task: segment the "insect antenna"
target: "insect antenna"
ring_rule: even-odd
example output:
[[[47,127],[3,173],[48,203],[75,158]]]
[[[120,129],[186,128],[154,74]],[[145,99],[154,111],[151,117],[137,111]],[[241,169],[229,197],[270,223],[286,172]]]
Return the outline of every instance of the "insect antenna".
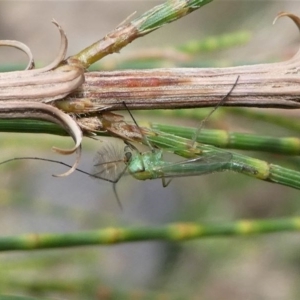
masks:
[[[104,177],[100,177],[99,174],[101,174],[100,172],[97,174],[93,174],[85,171],[78,168],[75,169],[75,170],[81,173],[89,176],[95,178],[100,179],[113,183],[113,188],[114,194],[117,200],[119,206],[121,210],[123,210],[123,206],[122,205],[119,197],[116,190],[116,184],[123,175],[125,173],[126,169],[125,169],[116,181],[114,181]],[[23,160],[36,160],[54,163],[62,165],[68,167],[72,167],[72,166],[68,164],[61,161],[46,158],[36,157],[16,157],[14,158],[13,158],[0,162],[0,166],[1,165],[14,161]],[[51,175],[54,176],[55,178],[55,175]]]
[[[17,157],[13,158],[0,162],[0,165],[14,161],[21,160],[38,160],[43,161],[50,162],[62,165],[67,167],[71,167],[70,165],[61,161],[44,158],[38,157]],[[78,168],[75,168],[75,170],[82,173],[87,175],[91,176],[93,175],[88,172],[84,171]],[[57,176],[53,175],[51,175],[55,177]]]
[[[199,125],[192,138],[192,149],[195,146],[197,138],[199,135],[204,125],[211,116],[220,106],[224,104],[224,103],[230,95],[234,89],[237,85],[240,75],[238,75],[233,85],[229,91],[218,103],[209,113],[203,120],[201,120]]]
[[[146,143],[149,148],[150,148],[151,152],[154,152],[154,148],[148,139],[143,132],[141,128],[136,121],[128,107],[125,102],[124,100],[123,103],[123,104],[133,121],[136,126],[138,129],[139,130],[144,142]]]

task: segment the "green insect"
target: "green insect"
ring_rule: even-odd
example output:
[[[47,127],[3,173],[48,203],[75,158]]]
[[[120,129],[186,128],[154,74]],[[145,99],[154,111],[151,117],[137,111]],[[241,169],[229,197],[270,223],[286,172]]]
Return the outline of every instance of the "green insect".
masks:
[[[127,106],[124,104],[135,124],[140,131],[145,143],[149,147],[150,151],[141,152],[132,144],[128,142],[119,144],[115,143],[103,143],[95,156],[93,164],[93,169],[91,173],[79,169],[75,169],[80,172],[88,175],[94,178],[101,179],[113,183],[113,189],[120,207],[122,208],[121,203],[116,191],[116,184],[127,171],[131,175],[138,180],[155,179],[161,178],[164,188],[168,185],[171,179],[175,177],[194,176],[206,174],[230,169],[232,156],[230,152],[216,150],[211,152],[197,154],[196,141],[201,129],[206,121],[217,108],[225,101],[237,84],[239,77],[237,77],[236,81],[229,92],[221,100],[199,125],[192,139],[191,144],[186,146],[186,150],[190,152],[193,157],[189,159],[182,159],[176,162],[165,161],[163,157],[164,150],[153,147],[149,140],[144,135]],[[1,162],[0,165],[14,160],[27,159],[32,159],[46,161],[60,164],[69,167],[66,163],[59,161],[35,157],[22,157],[15,158]],[[168,151],[175,153],[179,150],[170,148]]]
[[[115,185],[126,171],[138,180],[155,179],[161,178],[164,187],[168,185],[170,181],[166,181],[167,178],[190,176],[194,176],[212,173],[218,171],[228,170],[232,155],[230,152],[222,151],[218,151],[208,154],[207,153],[202,156],[196,156],[190,159],[186,159],[175,162],[164,161],[162,149],[154,148],[146,137],[140,130],[145,142],[151,150],[144,152],[139,152],[137,148],[132,144],[128,142],[122,146],[118,146],[115,144],[104,143],[102,147],[98,150],[97,154],[94,159],[94,164],[92,176],[112,182]],[[238,76],[233,86],[227,94],[221,100],[217,105],[200,124],[192,139],[191,145],[187,146],[193,154],[195,147],[197,137],[204,123],[219,106],[225,101],[237,84],[239,78]],[[137,127],[140,128],[125,103],[123,103]],[[175,152],[179,149],[168,149],[170,151]]]
[[[92,176],[109,181],[113,183],[117,183],[126,171],[135,178],[139,180],[154,179],[162,178],[163,186],[167,186],[169,184],[164,180],[168,178],[190,176],[194,176],[212,173],[212,172],[221,171],[228,169],[228,164],[231,160],[232,154],[224,151],[219,153],[209,154],[202,156],[197,156],[193,158],[181,160],[177,162],[168,162],[163,159],[163,149],[152,148],[151,151],[143,152],[139,152],[137,148],[133,145],[128,143],[122,146],[115,144],[103,144],[94,159],[94,165],[93,167]]]

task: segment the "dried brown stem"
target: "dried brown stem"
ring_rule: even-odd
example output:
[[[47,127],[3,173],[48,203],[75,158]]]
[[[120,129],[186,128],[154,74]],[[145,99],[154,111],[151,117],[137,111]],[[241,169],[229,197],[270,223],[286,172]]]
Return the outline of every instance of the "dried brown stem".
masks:
[[[123,100],[130,109],[161,109],[190,108],[212,106],[216,106],[220,100],[229,91],[239,75],[238,84],[225,102],[225,106],[272,107],[291,109],[300,107],[300,49],[293,58],[285,62],[225,68],[185,68],[167,69],[133,70],[85,73],[85,83],[74,92],[70,94],[70,99],[80,102],[82,98],[89,101],[89,111],[96,111],[105,107],[109,110],[124,110]],[[295,15],[288,13],[280,13],[274,21],[283,16],[289,16],[300,30],[300,19]],[[60,107],[59,100],[56,105]]]
[[[299,74],[300,64],[300,51],[293,58],[288,61],[280,63],[224,68],[186,68],[118,71],[106,72],[91,72],[85,74],[85,83],[69,96],[74,100],[79,100],[87,97],[96,106],[109,106],[108,110],[124,109],[123,100],[130,109],[192,108],[197,107],[215,106],[230,89],[239,74],[239,82],[227,100],[224,105],[231,106],[264,107],[300,108],[300,78]]]

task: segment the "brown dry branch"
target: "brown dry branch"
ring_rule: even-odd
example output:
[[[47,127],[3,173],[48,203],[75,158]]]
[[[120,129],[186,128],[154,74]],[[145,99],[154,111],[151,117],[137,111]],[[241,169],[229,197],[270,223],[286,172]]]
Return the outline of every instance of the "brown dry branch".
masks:
[[[281,63],[225,68],[189,68],[138,70],[95,72],[85,73],[85,83],[69,96],[73,101],[88,98],[92,103],[91,107],[107,106],[109,110],[120,110],[125,109],[121,101],[125,101],[130,109],[162,109],[189,108],[215,106],[230,89],[239,74],[239,82],[224,105],[229,106],[296,108],[300,108],[300,78],[299,74],[300,62],[300,51],[291,60]]]
[[[294,109],[300,107],[300,79],[299,75],[300,69],[300,49],[294,57],[284,62],[224,68],[177,68],[169,69],[133,70],[89,72],[85,73],[85,82],[67,97],[67,101],[74,101],[78,103],[82,101],[87,102],[90,110],[95,110],[106,107],[107,110],[124,110],[123,100],[130,109],[162,109],[189,108],[215,106],[229,90],[239,75],[239,82],[224,105],[229,106],[235,106]],[[276,17],[289,16],[294,22],[300,29],[300,19],[293,14],[281,13]],[[61,103],[57,100],[56,105],[61,108]]]

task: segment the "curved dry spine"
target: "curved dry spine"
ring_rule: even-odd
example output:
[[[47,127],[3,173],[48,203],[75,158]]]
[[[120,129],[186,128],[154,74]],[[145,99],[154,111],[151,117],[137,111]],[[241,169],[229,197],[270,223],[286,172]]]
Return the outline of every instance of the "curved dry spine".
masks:
[[[61,154],[67,155],[76,152],[77,155],[76,160],[71,169],[67,172],[63,174],[55,176],[64,176],[68,175],[74,171],[78,165],[80,159],[81,151],[82,134],[81,130],[75,121],[68,115],[56,108],[49,105],[43,103],[29,102],[24,102],[21,106],[19,101],[13,102],[14,101],[4,102],[0,102],[0,118],[21,119],[27,118],[30,119],[34,119],[52,122],[57,124],[66,130],[70,134],[73,139],[75,143],[74,147],[70,149],[63,149],[55,147],[51,148],[55,151]]]
[[[55,123],[65,129],[72,137],[75,143],[74,147],[70,149],[61,149],[53,146],[53,150],[61,154],[71,154],[76,152],[77,156],[73,166],[68,172],[55,176],[64,176],[68,175],[74,171],[79,163],[81,152],[82,132],[74,119],[62,111],[50,105],[42,103],[64,98],[84,81],[84,70],[78,65],[74,66],[68,65],[64,62],[68,44],[67,38],[61,26],[54,20],[52,21],[59,30],[61,39],[59,52],[53,62],[43,68],[30,70],[9,72],[0,74],[0,118],[23,118],[27,118],[47,121]],[[25,52],[29,58],[29,65],[33,63],[33,57],[29,48],[20,42],[14,41],[0,41],[0,46],[2,45],[15,47]]]
[[[59,52],[53,62],[43,68],[20,71],[16,71],[0,73],[0,101],[16,100],[25,101],[49,102],[63,98],[72,92],[84,82],[84,70],[78,63],[75,65],[69,65],[64,62],[68,44],[67,38],[62,28],[55,20],[52,21],[59,30],[61,39]],[[17,47],[27,54],[30,60],[33,59],[30,49],[25,45],[16,41],[10,41],[11,46]],[[7,42],[2,41],[2,45],[7,45]]]
[[[25,70],[31,70],[33,67],[34,69],[34,61],[32,53],[29,47],[25,44],[19,41],[13,40],[0,40],[0,46],[14,47],[22,51],[27,55],[29,60]]]

